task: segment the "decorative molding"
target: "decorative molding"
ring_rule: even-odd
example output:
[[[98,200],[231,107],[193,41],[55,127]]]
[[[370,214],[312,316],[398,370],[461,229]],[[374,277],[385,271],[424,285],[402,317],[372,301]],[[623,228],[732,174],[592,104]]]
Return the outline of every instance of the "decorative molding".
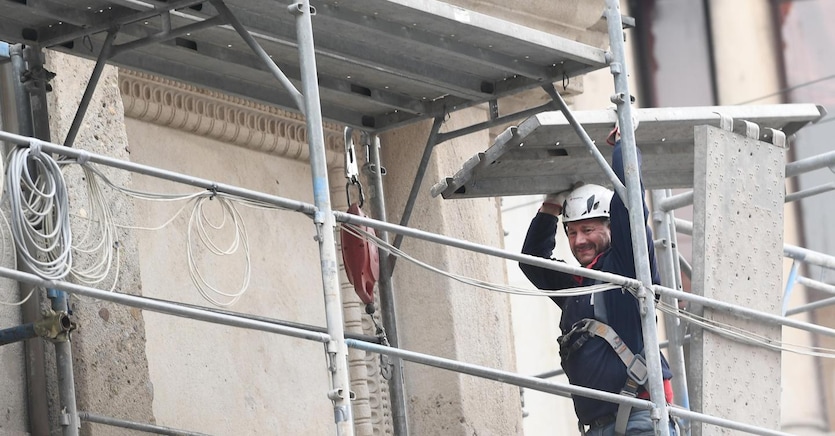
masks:
[[[130,70],[119,69],[119,86],[124,104],[125,116],[135,119],[196,134],[268,154],[308,162],[307,132],[304,117],[300,114],[237,97],[164,78]],[[343,160],[343,146],[342,125],[327,122],[323,124],[328,165]]]

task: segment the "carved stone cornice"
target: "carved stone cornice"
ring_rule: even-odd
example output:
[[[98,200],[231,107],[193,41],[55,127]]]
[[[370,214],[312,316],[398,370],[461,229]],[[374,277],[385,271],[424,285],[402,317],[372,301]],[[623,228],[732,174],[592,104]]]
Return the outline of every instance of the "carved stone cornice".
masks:
[[[300,114],[237,97],[136,71],[119,69],[119,85],[125,109],[125,116],[167,127],[185,131],[272,155],[308,162],[309,154],[304,117]],[[342,126],[327,122],[323,124],[328,164],[333,164],[343,159]]]

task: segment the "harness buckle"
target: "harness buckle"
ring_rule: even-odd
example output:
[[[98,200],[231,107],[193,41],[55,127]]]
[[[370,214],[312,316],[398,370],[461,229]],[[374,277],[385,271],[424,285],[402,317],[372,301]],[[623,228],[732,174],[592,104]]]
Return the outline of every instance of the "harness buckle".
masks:
[[[635,381],[639,385],[644,385],[648,378],[648,371],[645,360],[644,356],[640,354],[635,354],[632,360],[626,368],[628,377]]]
[[[557,340],[560,347],[560,357],[566,362],[573,352],[582,347],[591,336],[589,330],[593,320],[586,318],[578,321],[574,324],[569,332],[557,338]],[[580,335],[579,338],[575,336]]]

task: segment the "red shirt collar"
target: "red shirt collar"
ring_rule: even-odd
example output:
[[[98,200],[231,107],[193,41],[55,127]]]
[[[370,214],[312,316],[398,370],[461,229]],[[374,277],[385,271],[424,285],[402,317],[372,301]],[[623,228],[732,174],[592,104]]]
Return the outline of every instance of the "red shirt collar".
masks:
[[[593,269],[593,268],[604,253],[605,252],[600,252],[587,266],[586,264],[585,268]],[[572,277],[574,278],[574,279],[578,284],[582,284],[584,277],[577,275],[576,275]]]

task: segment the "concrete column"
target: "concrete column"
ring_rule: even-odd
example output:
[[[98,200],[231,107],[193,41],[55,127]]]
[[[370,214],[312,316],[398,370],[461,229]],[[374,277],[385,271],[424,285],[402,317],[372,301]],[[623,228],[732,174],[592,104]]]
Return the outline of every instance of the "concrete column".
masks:
[[[101,301],[72,297],[69,303],[81,327],[73,336],[72,344],[78,409],[140,422],[154,422],[152,408],[153,388],[149,379],[145,345],[145,328],[143,315],[140,310]],[[118,85],[118,73],[115,67],[105,68],[75,142],[75,147],[126,160],[130,159],[124,120],[124,111]],[[50,126],[54,142],[61,143],[66,135],[93,67],[93,62],[55,52],[48,52],[46,68],[58,74],[52,83],[54,91],[49,94]],[[118,287],[121,292],[142,294],[139,265],[135,254],[139,248],[133,231],[122,229],[117,235],[121,254],[120,258]],[[66,176],[70,194],[71,213],[84,216],[86,205],[85,187],[79,167],[68,168]],[[114,196],[112,212],[117,223],[132,223],[135,215],[132,201],[124,196]],[[129,431],[109,427],[84,424],[81,432],[88,435],[128,435]],[[107,174],[115,183],[126,186],[131,182],[130,172],[108,170]],[[97,286],[108,290],[113,284],[114,274],[111,270],[111,276]],[[74,262],[83,263],[84,258],[76,258]]]
[[[399,259],[394,272],[398,305],[397,317],[400,328],[400,343],[403,348],[512,371],[515,366],[508,296],[463,285],[448,278],[419,268],[404,259]],[[406,362],[404,366],[410,429],[413,434],[473,435],[492,434],[513,435],[522,432],[518,388]],[[488,146],[488,132],[484,131],[436,146],[409,225],[420,229],[501,247],[502,233],[496,199],[444,200],[428,196],[429,187],[441,177],[454,173],[467,158]],[[424,122],[381,135],[382,156],[387,168],[386,185],[388,218],[393,222],[399,222],[407,195],[414,179],[416,164],[423,152],[432,122]],[[447,271],[496,282],[504,282],[506,278],[503,260],[407,238],[401,247],[409,254]],[[455,112],[440,130],[444,131],[485,120],[484,110],[476,108]]]
[[[779,313],[782,277],[783,216],[785,149],[710,126],[698,126],[695,131],[693,292],[712,299],[739,305],[770,313]],[[694,329],[689,367],[692,375],[691,404],[695,410],[708,414],[773,429],[779,429],[781,384],[780,375],[781,356],[779,352],[735,341],[708,330]],[[747,320],[721,312],[693,307],[694,312],[712,320],[745,330],[779,342],[781,338],[780,326]],[[724,429],[713,425],[693,425],[694,435],[724,434]]]
[[[774,34],[779,30],[772,27],[770,0],[739,0],[731,2],[719,0],[710,0],[710,17],[716,80],[719,104],[724,105],[736,104],[774,92],[780,88],[778,58],[775,49],[775,42]],[[771,100],[759,100],[757,104],[779,102],[779,98]]]

